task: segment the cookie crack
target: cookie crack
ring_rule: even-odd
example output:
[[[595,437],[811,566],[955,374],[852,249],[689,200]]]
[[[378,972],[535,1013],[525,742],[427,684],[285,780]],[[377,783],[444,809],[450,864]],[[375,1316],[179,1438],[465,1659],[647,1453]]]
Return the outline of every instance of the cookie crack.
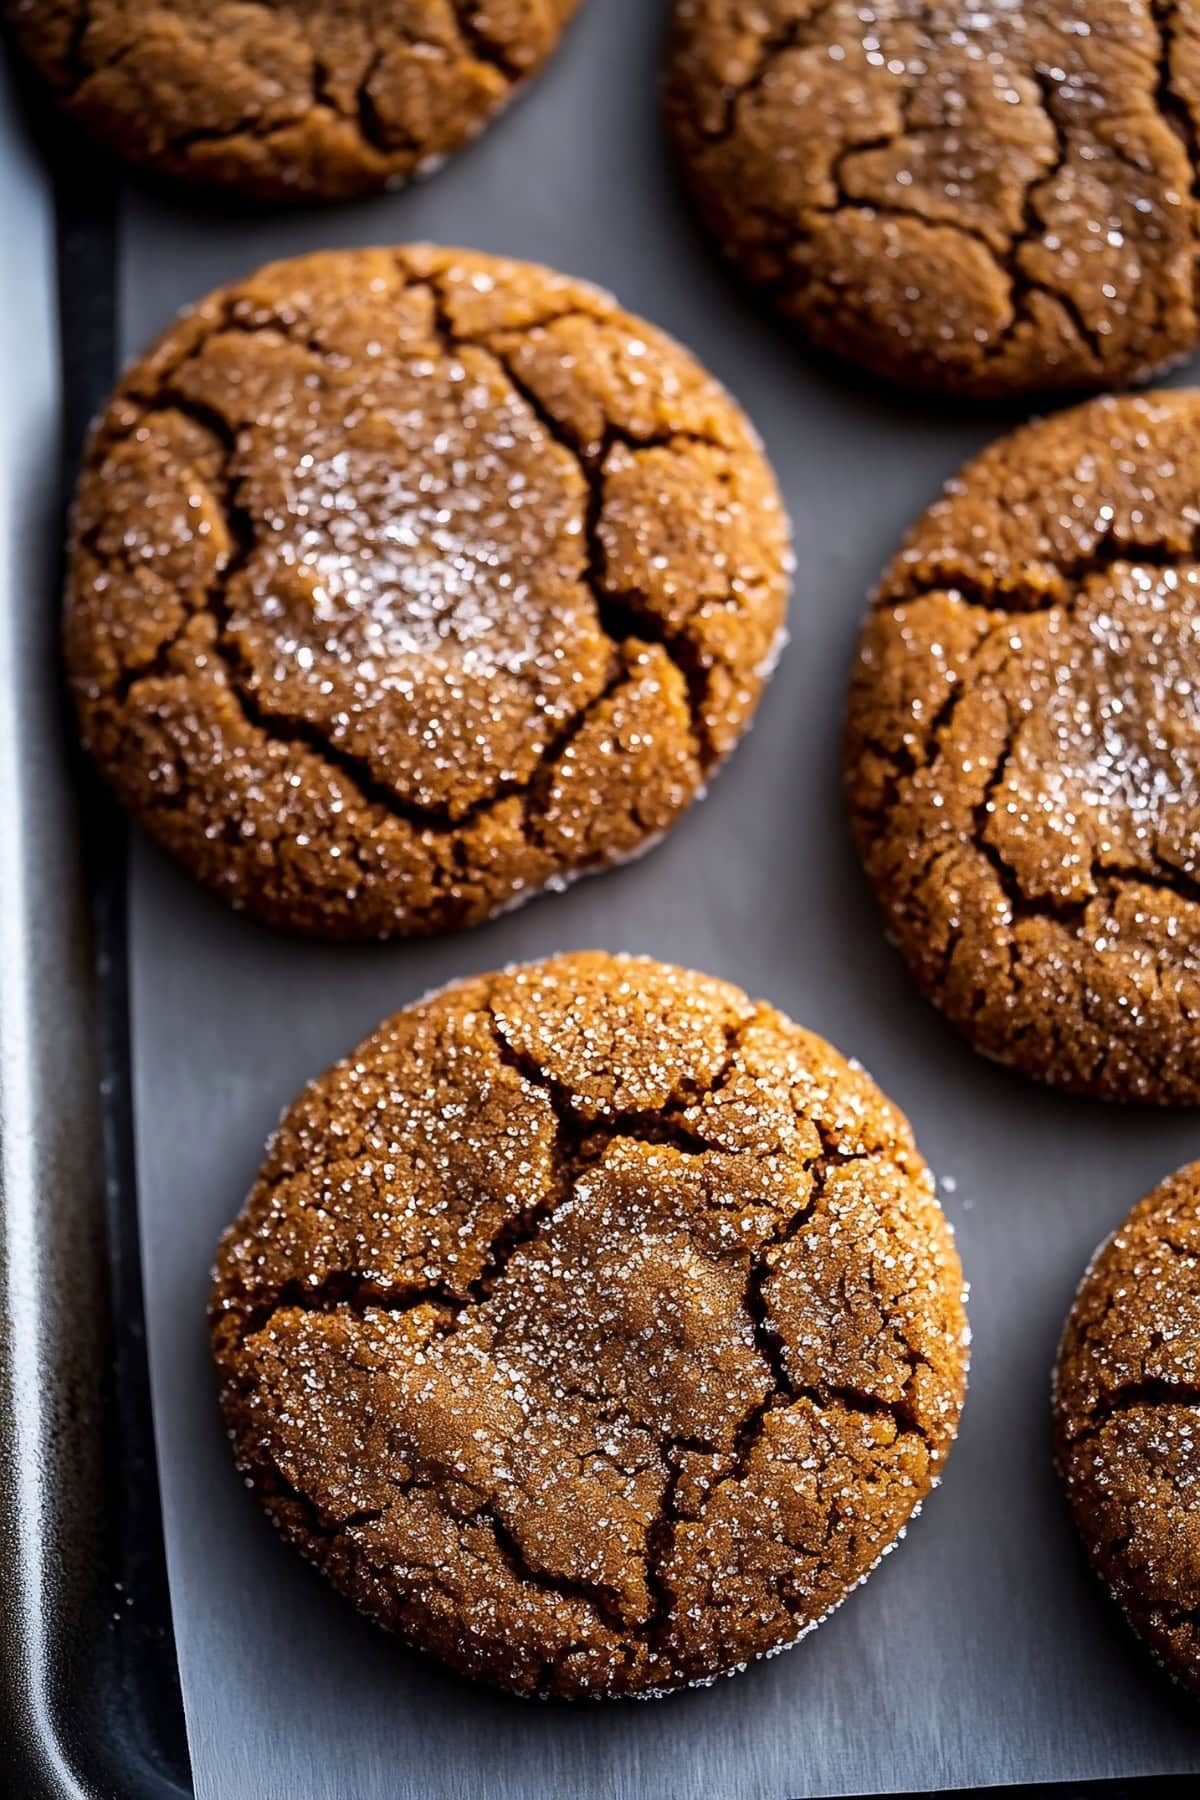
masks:
[[[684,681],[697,753],[703,770],[711,769],[718,757],[706,719],[709,671],[703,655],[685,633],[672,630],[645,605],[644,598],[631,591],[614,594],[605,586],[606,556],[601,537],[605,500],[605,466],[616,443],[639,451],[685,441],[699,441],[720,449],[725,447],[701,434],[673,431],[639,437],[623,432],[607,421],[599,449],[590,456],[529,384],[516,371],[511,360],[483,339],[475,344],[494,358],[516,395],[525,402],[548,435],[572,457],[586,486],[584,535],[587,557],[582,577],[593,598],[600,627],[617,647],[635,642],[657,644],[673,661]]]
[[[591,1118],[580,1110],[573,1096],[531,1054],[519,1050],[506,1035],[503,1019],[492,1008],[492,1028],[501,1061],[545,1093],[563,1130],[571,1132],[590,1150],[589,1160],[595,1160],[604,1141],[625,1137],[632,1140],[669,1145],[688,1155],[730,1155],[723,1145],[690,1127],[681,1115],[694,1106],[710,1101],[725,1087],[733,1072],[747,1032],[754,1024],[755,1012],[728,1021],[721,1027],[726,1049],[721,1063],[706,1083],[685,1075],[660,1106],[647,1109],[621,1108]]]
[[[746,1436],[751,1449],[768,1412],[781,1401],[807,1400],[822,1409],[834,1403],[855,1411],[891,1417],[899,1430],[915,1432],[923,1438],[927,1435],[906,1401],[890,1402],[864,1389],[834,1384],[796,1384],[787,1369],[784,1342],[772,1322],[764,1287],[773,1272],[772,1252],[787,1244],[811,1218],[826,1186],[828,1169],[866,1160],[863,1156],[836,1152],[816,1160],[819,1164],[813,1189],[802,1206],[777,1229],[751,1260],[743,1304],[753,1324],[755,1344],[773,1382],[773,1392],[744,1419],[739,1437]],[[905,1354],[911,1373],[926,1360],[905,1343]]]
[[[818,41],[817,34],[827,14],[834,10],[838,0],[826,0],[801,17],[794,17],[778,31],[762,33],[757,60],[744,82],[725,93],[723,122],[714,131],[706,131],[695,121],[698,134],[708,146],[716,146],[728,140],[736,128],[738,111],[746,99],[761,88],[776,61],[792,50],[803,48]]]
[[[765,1434],[771,1415],[800,1403],[812,1405],[820,1415],[835,1407],[864,1416],[890,1418],[898,1437],[911,1436],[928,1445],[928,1435],[918,1418],[904,1402],[890,1402],[853,1387],[833,1384],[797,1385],[791,1381],[774,1351],[769,1352],[778,1369],[777,1385],[745,1416],[736,1434],[731,1465],[719,1478],[718,1486],[741,1482],[748,1473],[753,1452]],[[663,1575],[663,1564],[673,1548],[675,1530],[682,1517],[674,1513],[674,1501],[680,1471],[676,1470],[664,1493],[664,1498],[651,1530],[652,1555],[647,1559],[646,1584],[658,1602],[645,1634],[652,1649],[668,1634],[675,1597]],[[756,1340],[760,1332],[756,1321]]]
[[[139,42],[136,36],[124,43],[100,64],[88,62],[83,55],[83,48],[92,20],[91,0],[82,1],[64,59],[64,66],[68,72],[66,83],[57,89],[59,100],[69,106],[73,105],[88,82],[97,74],[110,72],[118,68],[136,52]]]
[[[532,1562],[516,1534],[507,1524],[492,1501],[485,1501],[463,1522],[480,1521],[490,1528],[500,1558],[517,1580],[560,1599],[579,1600],[590,1606],[602,1623],[615,1635],[624,1636],[630,1629],[619,1593],[610,1585],[582,1580],[544,1569]]]
[[[1034,279],[1022,265],[1022,252],[1044,236],[1045,227],[1038,211],[1038,203],[1058,179],[1070,157],[1070,138],[1057,113],[1057,85],[1045,67],[1034,63],[1027,72],[1038,88],[1042,112],[1055,136],[1055,159],[1050,168],[1027,185],[1023,196],[1021,223],[1005,254],[994,259],[1009,279],[1012,319],[986,352],[983,361],[990,362],[1007,352],[1014,334],[1028,316],[1028,299],[1039,291],[1058,304],[1096,367],[1104,367],[1104,350],[1097,334],[1087,322],[1072,294]]]
[[[778,225],[769,248],[782,257],[812,242],[814,221],[843,220],[848,213],[856,213],[864,219],[891,219],[921,228],[930,233],[949,232],[980,247],[1008,286],[1010,317],[996,338],[982,352],[979,358],[984,367],[1005,353],[1016,330],[1026,321],[1028,297],[1038,292],[1059,306],[1093,363],[1101,366],[1104,354],[1099,335],[1090,327],[1070,293],[1036,280],[1020,266],[1019,253],[1042,228],[1036,220],[1001,249],[987,232],[956,217],[933,217],[916,207],[850,196],[841,185],[836,166],[857,149],[877,148],[894,139],[884,139],[850,147],[840,153],[830,176],[837,191],[832,204],[805,203],[796,217],[784,217],[748,202],[749,207],[758,217]],[[758,283],[764,292],[777,299],[796,298],[805,287],[794,270],[784,270],[771,279]],[[1057,168],[1033,184],[1029,193],[1035,197],[1057,173]],[[1025,198],[1024,207],[1033,205],[1032,197]]]
[[[882,147],[895,140],[886,138],[849,146],[836,158],[831,178],[837,190],[837,197],[832,205],[824,206],[810,203],[804,207],[804,216],[825,219],[853,212],[868,218],[892,219],[919,225],[931,232],[949,231],[981,246],[1003,274],[1009,274],[1003,258],[983,231],[959,219],[930,217],[914,206],[905,206],[896,201],[883,202],[849,195],[841,185],[840,165],[848,157],[858,152]],[[792,241],[798,243],[811,236],[811,232],[797,232]]]
[[[215,488],[235,547],[208,590],[204,607],[217,624],[216,649],[228,676],[228,690],[251,727],[274,741],[301,744],[341,773],[366,803],[389,813],[417,832],[456,837],[511,797],[524,797],[525,832],[536,842],[541,838],[546,798],[566,752],[597,711],[627,681],[636,678],[632,660],[639,646],[658,645],[673,661],[685,682],[695,748],[703,773],[715,764],[718,755],[704,716],[711,665],[686,634],[669,630],[632,594],[611,597],[603,587],[604,552],[598,536],[604,506],[603,467],[618,442],[638,451],[688,440],[726,449],[721,441],[698,432],[671,430],[638,436],[609,423],[598,455],[589,458],[546,406],[488,341],[457,333],[438,281],[416,278],[408,284],[428,292],[434,312],[435,335],[446,353],[473,346],[493,358],[513,391],[578,466],[587,488],[585,533],[589,559],[582,576],[596,608],[598,622],[622,662],[613,667],[603,687],[549,740],[533,773],[526,779],[500,782],[465,808],[421,804],[405,797],[375,775],[368,761],[352,753],[315,722],[266,707],[255,691],[230,636],[227,598],[230,580],[247,562],[255,549],[254,520],[237,502],[238,481],[233,468],[239,434],[220,411],[172,386],[185,363],[196,361],[213,337],[234,329],[252,336],[273,329],[293,343],[302,343],[286,320],[250,324],[237,320],[228,304],[209,332],[164,377],[151,402],[142,397],[143,415],[175,409],[210,432],[224,453]],[[147,661],[123,672],[113,694],[122,706],[140,681],[169,675],[171,654],[194,615],[192,610],[176,634]],[[324,361],[322,346],[305,340],[302,346]]]
[[[243,115],[230,125],[199,127],[177,134],[166,140],[164,147],[170,154],[186,156],[192,149],[201,146],[226,144],[240,139],[266,143],[273,137],[302,123],[307,116],[307,106],[302,110],[291,112],[266,122],[259,110]]]
[[[626,1111],[593,1121],[580,1115],[566,1091],[533,1058],[517,1050],[505,1036],[502,1023],[492,1011],[492,1027],[501,1060],[547,1095],[557,1122],[555,1159],[559,1170],[559,1190],[551,1204],[538,1209],[486,1279],[489,1296],[517,1248],[534,1240],[557,1206],[574,1192],[581,1174],[599,1159],[606,1145],[614,1141],[636,1141],[667,1144],[684,1155],[725,1154],[688,1128],[668,1110],[644,1113]],[[734,1476],[738,1473],[758,1436],[767,1410],[794,1393],[783,1366],[782,1342],[769,1329],[761,1284],[770,1270],[762,1253],[751,1260],[744,1299],[756,1345],[772,1379],[771,1394],[744,1419],[734,1439]],[[681,1453],[694,1448],[709,1454],[713,1447],[689,1438],[676,1440],[663,1451],[670,1467],[667,1484],[647,1540],[645,1575],[647,1589],[655,1600],[650,1625],[662,1624],[668,1599],[660,1571],[673,1543],[671,1509],[682,1470]],[[700,1094],[711,1095],[727,1077],[735,1059],[742,1032],[751,1021],[726,1029],[727,1061]],[[764,1248],[785,1242],[809,1214],[816,1192],[780,1228]]]
[[[788,1242],[811,1216],[820,1187],[816,1183],[804,1203],[766,1242],[750,1261],[743,1298],[743,1307],[751,1322],[755,1346],[772,1383],[771,1391],[743,1420],[735,1439],[735,1473],[744,1469],[746,1457],[760,1433],[767,1412],[782,1400],[794,1400],[799,1394],[787,1369],[784,1341],[773,1323],[764,1289],[773,1272],[770,1252]]]
[[[316,722],[264,706],[232,634],[229,594],[230,583],[247,564],[256,549],[255,521],[238,502],[241,479],[236,472],[237,436],[219,413],[188,396],[171,394],[168,403],[211,431],[223,448],[223,462],[218,478],[218,497],[233,546],[207,591],[204,606],[216,625],[214,647],[225,670],[228,689],[247,723],[269,740],[305,746],[327,765],[341,772],[364,802],[398,819],[418,832],[430,829],[443,833],[463,831],[476,817],[507,796],[499,790],[457,815],[448,808],[423,807],[401,797],[391,785],[378,779],[368,761],[348,750]],[[520,791],[523,784],[512,784],[512,791]]]
[[[370,1311],[406,1315],[427,1306],[441,1313],[441,1329],[432,1336],[451,1337],[469,1310],[487,1302],[517,1251],[535,1240],[556,1208],[571,1195],[578,1170],[575,1159],[556,1142],[553,1152],[555,1175],[549,1190],[505,1220],[493,1236],[478,1274],[460,1290],[443,1282],[390,1285],[358,1270],[333,1270],[315,1284],[289,1280],[248,1308],[238,1320],[238,1339],[241,1343],[267,1329],[279,1314],[291,1311],[362,1318]]]
[[[754,1450],[764,1434],[771,1414],[805,1401],[822,1413],[833,1405],[860,1413],[891,1418],[899,1434],[913,1434],[928,1443],[927,1432],[907,1401],[887,1401],[864,1390],[841,1384],[797,1384],[787,1369],[784,1341],[773,1323],[764,1287],[773,1272],[772,1253],[790,1241],[811,1218],[825,1186],[828,1169],[863,1160],[862,1155],[841,1152],[826,1144],[822,1132],[823,1154],[814,1160],[816,1175],[813,1188],[801,1206],[791,1214],[750,1258],[742,1306],[751,1322],[755,1346],[771,1383],[763,1399],[748,1410],[735,1432],[730,1469],[721,1477],[722,1483],[744,1479]],[[910,1370],[922,1359],[906,1345]]]
[[[385,158],[394,158],[398,153],[416,158],[421,147],[399,120],[390,120],[386,129],[369,90],[369,83],[384,59],[384,49],[375,48],[355,89],[353,109],[345,107],[332,89],[329,65],[316,55],[312,58],[307,106],[265,119],[261,104],[228,124],[196,127],[162,139],[162,148],[168,155],[185,157],[197,146],[224,146],[243,140],[267,144],[271,139],[304,123],[309,110],[320,109],[355,129],[365,149]],[[100,64],[87,62],[81,55],[91,7],[85,4],[64,60],[72,75],[64,96],[69,104],[76,100],[82,87],[96,74],[107,73],[135,54],[141,46],[136,36]]]
[[[221,507],[232,544],[231,551],[220,564],[200,610],[209,613],[216,628],[213,646],[225,670],[228,692],[234,698],[246,722],[268,739],[306,746],[323,761],[342,773],[366,802],[398,818],[418,830],[431,826],[452,829],[457,824],[443,811],[419,808],[402,799],[391,786],[378,780],[367,762],[338,744],[327,732],[311,721],[264,708],[256,693],[232,634],[228,600],[230,584],[253,556],[256,544],[254,519],[237,499],[242,481],[235,468],[239,437],[219,411],[188,395],[168,390],[163,395],[164,404],[211,432],[224,453],[214,495]],[[160,650],[150,667],[137,672],[136,681],[167,673],[170,655],[179,636]],[[196,613],[191,611],[181,630],[185,631]]]
[[[299,1513],[303,1520],[305,1532],[318,1542],[335,1543],[351,1530],[374,1522],[384,1516],[386,1508],[361,1509],[339,1519],[318,1506],[309,1495],[300,1490],[283,1472],[274,1456],[268,1454],[269,1468],[268,1479],[271,1485],[273,1501],[281,1501]]]
[[[1022,888],[1017,873],[987,835],[990,824],[997,815],[996,797],[1006,778],[1018,728],[1010,722],[1008,732],[993,769],[979,801],[973,809],[969,841],[988,862],[1009,908],[1011,924],[1015,924],[1033,904]],[[1010,956],[1015,960],[1015,944],[1010,941]],[[1038,912],[1044,910],[1044,904],[1033,908]]]
[[[259,1299],[241,1316],[239,1336],[241,1342],[266,1330],[278,1313],[295,1311],[329,1315],[344,1314],[362,1317],[368,1310],[403,1315],[428,1306],[451,1316],[463,1307],[462,1297],[444,1284],[386,1284],[360,1270],[334,1270],[315,1283],[292,1279],[281,1284],[266,1298]]]
[[[1085,1424],[1076,1430],[1071,1429],[1071,1420],[1062,1414],[1063,1422],[1072,1444],[1079,1444],[1100,1433],[1112,1419],[1122,1414],[1135,1411],[1153,1411],[1169,1407],[1200,1408],[1200,1383],[1182,1381],[1176,1382],[1160,1377],[1148,1377],[1122,1384],[1099,1398],[1090,1410]]]
[[[823,1412],[833,1406],[868,1415],[891,1418],[899,1434],[913,1434],[928,1442],[926,1431],[906,1402],[889,1402],[858,1388],[838,1384],[804,1385],[795,1383],[787,1369],[784,1343],[772,1320],[763,1287],[773,1271],[770,1253],[791,1240],[812,1215],[830,1169],[863,1160],[862,1156],[840,1151],[828,1144],[822,1128],[813,1121],[823,1142],[815,1184],[802,1206],[787,1218],[750,1259],[742,1303],[751,1324],[755,1347],[771,1383],[765,1396],[745,1413],[734,1436],[730,1465],[720,1476],[720,1485],[745,1479],[754,1450],[766,1431],[770,1414],[805,1401]],[[668,1480],[647,1536],[644,1580],[655,1605],[641,1632],[651,1650],[659,1646],[670,1630],[676,1596],[665,1578],[664,1568],[674,1548],[676,1526],[682,1521],[675,1504],[683,1469],[683,1452],[694,1449],[711,1454],[714,1447],[684,1439],[667,1446]],[[910,1370],[924,1360],[906,1346]]]
[[[874,597],[875,608],[912,604],[944,593],[965,605],[1006,614],[1023,614],[1072,607],[1086,582],[1122,566],[1156,568],[1178,571],[1200,559],[1200,526],[1181,542],[1164,537],[1140,541],[1124,537],[1110,526],[1089,549],[1069,558],[1002,572],[958,562],[951,557],[940,558],[879,587]]]
[[[1200,906],[1200,880],[1158,856],[1151,866],[1093,860],[1089,873],[1093,891],[1080,900],[1063,900],[1027,894],[1018,873],[987,834],[989,823],[998,816],[996,801],[1008,770],[1021,721],[1011,722],[980,800],[972,810],[970,826],[963,829],[959,840],[964,848],[976,850],[987,861],[1010,911],[1010,928],[1027,919],[1051,920],[1076,931],[1085,925],[1093,903],[1132,885],[1167,894],[1188,905]],[[894,751],[875,740],[868,745],[890,768],[889,788],[869,816],[877,825],[899,806],[902,790],[918,773],[933,766],[950,736],[957,707],[968,692],[971,672],[996,638],[993,630],[982,639],[949,693],[931,719],[919,752],[909,745],[897,745]],[[1009,929],[1010,978],[1015,982],[1020,947]],[[1006,663],[996,671],[996,679],[1003,679]],[[928,868],[922,867],[920,879],[927,879]]]
[[[1094,892],[1079,900],[1058,900],[1049,895],[1033,896],[1026,892],[1019,875],[1000,850],[986,835],[989,820],[997,816],[995,798],[1007,772],[1018,727],[1013,725],[1000,754],[999,761],[972,816],[973,828],[965,838],[987,861],[1009,909],[1008,947],[1011,983],[1015,986],[1022,951],[1014,927],[1026,920],[1052,921],[1079,935],[1096,900],[1107,890],[1117,889],[1128,880],[1141,881],[1148,887],[1160,887],[1179,893],[1181,886],[1167,877],[1158,883],[1153,876],[1119,870],[1104,870],[1093,864],[1092,875]]]
[[[676,1594],[665,1576],[666,1565],[674,1551],[677,1527],[681,1520],[676,1499],[684,1470],[684,1459],[691,1446],[691,1440],[676,1440],[665,1447],[664,1454],[668,1473],[656,1511],[647,1529],[643,1554],[643,1580],[650,1603],[649,1611],[638,1628],[637,1639],[651,1651],[660,1650],[671,1629],[676,1605]]]
[[[1200,233],[1200,128],[1189,104],[1174,88],[1172,66],[1179,6],[1169,0],[1150,0],[1149,13],[1151,22],[1158,34],[1158,46],[1152,102],[1158,114],[1177,135],[1187,156],[1192,178],[1190,191],[1193,214],[1193,309],[1200,312],[1200,247],[1194,244]]]
[[[545,1095],[554,1118],[553,1175],[548,1191],[504,1220],[493,1236],[478,1274],[459,1290],[443,1282],[384,1282],[362,1270],[333,1269],[317,1282],[289,1281],[254,1299],[238,1316],[238,1343],[266,1329],[279,1312],[290,1311],[361,1316],[370,1310],[404,1315],[426,1306],[443,1313],[441,1336],[451,1335],[467,1311],[488,1301],[517,1252],[535,1241],[556,1210],[573,1195],[579,1177],[602,1156],[606,1144],[617,1139],[667,1145],[686,1155],[725,1154],[673,1115],[673,1109],[716,1091],[733,1066],[742,1026],[726,1027],[727,1059],[706,1089],[698,1085],[673,1101],[667,1112],[627,1110],[599,1120],[589,1120],[574,1108],[564,1088],[550,1078],[535,1060],[512,1047],[493,1011],[490,1024],[500,1062]]]
[[[377,47],[372,53],[356,85],[354,99],[355,103],[354,118],[359,134],[365,145],[385,156],[394,151],[395,145],[391,143],[371,91],[371,83],[383,60],[383,51]],[[410,154],[416,154],[418,147],[411,135],[407,135],[403,146]]]
[[[670,1146],[683,1155],[725,1154],[722,1148],[687,1126],[678,1116],[679,1109],[707,1096],[710,1090],[698,1088],[681,1097],[673,1095],[663,1108],[614,1110],[591,1119],[579,1110],[566,1087],[549,1074],[532,1056],[513,1045],[505,1033],[503,1021],[493,1010],[490,1018],[500,1061],[545,1094],[557,1121],[561,1141],[577,1167],[596,1162],[609,1142],[619,1139]]]
[[[253,519],[237,504],[238,479],[231,470],[237,453],[236,436],[219,413],[188,396],[167,391],[162,409],[181,412],[213,433],[225,448],[225,459],[218,480],[220,505],[234,545],[199,608],[190,609],[178,630],[151,657],[123,671],[112,691],[115,702],[122,707],[143,681],[171,678],[173,653],[196,616],[207,612],[217,628],[213,647],[226,673],[227,689],[248,724],[268,740],[305,747],[346,779],[362,802],[396,818],[416,832],[457,838],[513,796],[526,799],[526,831],[537,835],[546,796],[570,746],[596,713],[634,674],[628,660],[617,664],[600,690],[548,741],[536,770],[526,779],[499,782],[485,795],[465,807],[424,805],[401,796],[394,787],[378,778],[367,761],[344,747],[316,722],[264,706],[253,687],[231,636],[227,599],[229,583],[255,552]],[[614,653],[630,654],[630,645],[614,642]]]
[[[1153,891],[1168,894],[1189,905],[1200,906],[1200,880],[1157,858],[1154,867],[1146,868],[1135,864],[1117,865],[1095,862],[1092,866],[1092,879],[1098,890],[1108,886],[1116,890],[1126,886],[1141,886]]]
[[[525,71],[504,47],[486,32],[479,19],[475,0],[449,0],[463,49],[476,61],[494,69],[512,86],[524,79]]]

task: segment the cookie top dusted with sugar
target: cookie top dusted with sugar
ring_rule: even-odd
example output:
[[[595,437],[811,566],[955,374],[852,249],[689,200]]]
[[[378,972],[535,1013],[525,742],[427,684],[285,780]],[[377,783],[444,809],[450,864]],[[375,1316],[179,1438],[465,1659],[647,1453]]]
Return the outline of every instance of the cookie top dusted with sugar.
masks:
[[[861,638],[851,686],[845,769],[854,834],[889,927],[923,988],[982,1051],[1071,1091],[1112,1099],[1194,1104],[1200,1099],[1200,654],[1200,395],[1182,391],[1095,401],[1025,427],[995,443],[965,469],[918,524],[884,577]]]
[[[1200,1475],[1200,1163],[1181,1170],[1139,1203],[1097,1256],[1079,1292],[1062,1341],[1055,1387],[1055,1428],[1058,1463],[1069,1503],[1085,1549],[1137,1633],[1168,1670],[1195,1692],[1200,1693],[1200,1518],[1194,1498]]]
[[[894,1542],[938,1475],[957,1426],[967,1362],[961,1269],[928,1172],[903,1118],[866,1076],[827,1044],[725,982],[648,961],[593,952],[466,981],[398,1015],[301,1096],[286,1115],[250,1200],[221,1243],[210,1315],[223,1404],[239,1463],[282,1532],[366,1613],[462,1672],[529,1695],[647,1694],[705,1680],[794,1642],[840,1601]]]
[[[197,305],[126,376],[92,438],[76,502],[68,600],[67,661],[86,743],[130,810],[206,885],[269,922],[331,938],[428,931],[474,923],[545,885],[633,854],[671,826],[749,723],[782,630],[790,562],[786,518],[755,435],[731,398],[677,345],[594,289],[538,268],[473,253],[421,248],[325,253],[271,266]]]
[[[65,111],[116,154],[175,179],[230,188],[258,200],[336,199],[400,183],[467,143],[549,55],[580,0],[310,0],[272,0],[268,6],[200,0],[2,0],[17,39]]]
[[[1148,0],[1021,0],[990,5],[884,0],[865,8],[853,0],[676,0],[666,101],[671,131],[703,217],[727,252],[816,343],[901,383],[978,395],[1116,386],[1152,372],[1196,343],[1197,176],[1200,153],[1200,14],[1191,3],[1154,5]]]

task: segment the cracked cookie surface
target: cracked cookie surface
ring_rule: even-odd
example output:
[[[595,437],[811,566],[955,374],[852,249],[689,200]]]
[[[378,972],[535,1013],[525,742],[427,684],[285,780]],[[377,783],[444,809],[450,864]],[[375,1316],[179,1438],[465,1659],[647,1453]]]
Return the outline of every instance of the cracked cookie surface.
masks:
[[[845,773],[855,839],[891,931],[924,990],[983,1052],[1076,1093],[1188,1105],[1200,1101],[1200,507],[1200,394],[1183,391],[1094,401],[1003,437],[968,466],[918,524],[884,578],[861,637],[850,693]]]
[[[643,1694],[706,1680],[794,1642],[859,1582],[894,1541],[936,1478],[957,1427],[967,1364],[961,1269],[929,1175],[904,1120],[867,1077],[819,1039],[724,982],[641,959],[586,952],[463,982],[401,1013],[301,1095],[285,1117],[251,1197],[219,1249],[210,1319],[225,1413],[239,1462],[281,1531],[365,1612],[463,1673],[531,1695]]]
[[[977,394],[1104,387],[1128,382],[1195,348],[1199,332],[1196,275],[1200,149],[1200,9],[1152,0],[1090,0],[1066,9],[1047,0],[989,7],[890,0],[866,8],[845,0],[677,0],[669,57],[667,112],[682,165],[706,223],[729,255],[817,343],[898,382]]]
[[[596,290],[541,269],[473,253],[420,248],[327,253],[273,265],[188,312],[126,376],[92,438],[76,502],[66,628],[68,668],[86,743],[128,807],[205,885],[269,922],[323,936],[375,936],[472,924],[548,884],[636,853],[673,824],[749,722],[782,630],[790,561],[786,520],[756,437],[731,398],[679,347]]]
[[[176,178],[237,189],[259,200],[342,198],[401,182],[462,146],[548,57],[580,0],[2,0],[19,42],[48,82],[57,102],[97,139],[128,159]]]
[[[1195,1501],[1200,1472],[1200,1162],[1181,1170],[1141,1201],[1098,1253],[1079,1291],[1064,1334],[1055,1383],[1056,1458],[1073,1516],[1089,1558],[1134,1628],[1167,1670],[1200,1694],[1200,1512]]]

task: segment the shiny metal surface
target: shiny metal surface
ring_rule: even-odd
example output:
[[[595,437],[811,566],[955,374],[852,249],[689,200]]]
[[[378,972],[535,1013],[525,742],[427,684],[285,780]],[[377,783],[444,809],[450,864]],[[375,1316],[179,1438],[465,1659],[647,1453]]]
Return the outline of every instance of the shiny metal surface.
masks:
[[[7,252],[0,264],[0,956],[0,1790],[32,1800],[111,1796],[165,1800],[186,1777],[151,1441],[128,1131],[123,942],[124,825],[76,765],[57,669],[63,466],[111,373],[113,351],[111,193],[106,180],[36,153],[31,120],[0,67],[0,142]],[[75,290],[66,342],[58,331],[58,281]]]

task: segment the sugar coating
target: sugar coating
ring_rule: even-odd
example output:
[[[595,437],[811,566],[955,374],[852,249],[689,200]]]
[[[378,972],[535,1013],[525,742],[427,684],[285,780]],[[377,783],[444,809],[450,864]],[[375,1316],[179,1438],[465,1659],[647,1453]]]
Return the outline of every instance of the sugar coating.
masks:
[[[271,0],[271,5],[216,5],[206,0],[2,0],[17,38],[63,107],[93,135],[127,158],[188,182],[227,186],[266,202],[350,197],[425,174],[473,137],[549,56],[580,0],[494,0],[486,6],[457,0]]]
[[[130,370],[93,436],[76,506],[66,650],[85,740],[129,807],[204,883],[269,921],[326,936],[374,936],[470,924],[570,875],[627,857],[671,826],[750,722],[781,631],[791,563],[786,519],[759,444],[737,406],[684,351],[596,290],[534,267],[470,253],[420,248],[321,254],[275,265],[201,303]]]
[[[1071,1090],[1116,1099],[1193,1103],[1200,1098],[1200,647],[1200,398],[1184,392],[1094,401],[1006,436],[969,465],[919,523],[884,577],[860,642],[850,695],[845,771],[855,836],[891,933],[927,992],[984,1052]]]
[[[1153,0],[994,0],[930,5],[918,0],[676,0],[668,69],[667,111],[682,162],[706,221],[728,253],[814,341],[904,383],[976,393],[1106,387],[1149,374],[1196,345],[1197,180],[1200,155],[1200,31],[1194,6]]]
[[[1200,1693],[1200,1539],[1200,1163],[1184,1168],[1141,1201],[1092,1261],[1067,1322],[1056,1371],[1054,1405],[1057,1458],[1069,1503],[1089,1557],[1132,1625],[1161,1663],[1190,1690]]]
[[[723,982],[641,959],[585,952],[462,982],[398,1015],[299,1097],[284,1119],[252,1196],[220,1246],[210,1316],[224,1409],[239,1462],[280,1529],[370,1616],[465,1673],[529,1695],[649,1694],[712,1678],[797,1641],[876,1564],[935,1481],[955,1432],[965,1384],[967,1338],[960,1265],[929,1174],[901,1114],[830,1046]]]

